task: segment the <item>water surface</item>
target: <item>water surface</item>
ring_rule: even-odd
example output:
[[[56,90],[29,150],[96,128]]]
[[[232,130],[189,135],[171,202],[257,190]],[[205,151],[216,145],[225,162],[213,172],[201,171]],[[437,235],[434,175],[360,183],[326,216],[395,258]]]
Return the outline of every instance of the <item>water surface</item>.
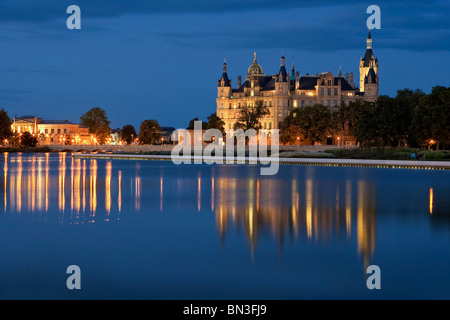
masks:
[[[260,176],[259,166],[243,165],[205,165],[177,166],[167,161],[147,161],[74,159],[68,154],[9,154],[4,156],[0,193],[0,298],[65,299],[319,299],[347,298],[450,299],[450,182],[450,171],[300,166],[292,165],[281,166],[277,176]],[[82,269],[82,290],[77,292],[66,290],[66,267],[77,264]],[[373,264],[380,266],[382,273],[382,291],[369,291],[366,286],[366,267]]]

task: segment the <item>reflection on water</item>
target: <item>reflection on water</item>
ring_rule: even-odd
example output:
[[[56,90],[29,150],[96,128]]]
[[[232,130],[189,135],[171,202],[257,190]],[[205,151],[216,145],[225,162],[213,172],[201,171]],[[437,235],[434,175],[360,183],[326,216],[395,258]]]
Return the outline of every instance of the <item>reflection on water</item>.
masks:
[[[281,247],[286,236],[297,238],[300,234],[306,236],[306,240],[317,242],[321,240],[330,241],[333,237],[340,238],[342,232],[346,239],[350,241],[352,230],[352,215],[356,213],[353,208],[352,195],[352,185],[350,181],[346,182],[345,197],[345,202],[342,202],[341,191],[337,188],[333,197],[332,191],[319,183],[309,179],[304,182],[292,179],[289,191],[284,181],[273,179],[260,179],[245,181],[241,179],[221,177],[217,181],[215,189],[217,195],[217,205],[215,210],[217,226],[223,240],[232,225],[244,229],[253,250],[259,236],[261,232],[268,231],[277,238]],[[376,190],[370,183],[362,181],[357,184],[357,236],[358,252],[363,255],[365,264],[369,263],[370,257],[374,254],[376,237]],[[284,197],[278,198],[273,193],[278,190],[289,195],[288,200]],[[299,187],[300,183],[304,183],[304,188]]]
[[[303,240],[307,243],[328,243],[356,241],[357,251],[363,258],[365,266],[369,265],[376,248],[377,218],[377,186],[372,182],[356,179],[332,182],[314,178],[314,167],[307,168],[307,174],[301,180],[295,175],[289,178],[250,176],[241,176],[237,174],[222,173],[219,167],[203,167],[192,176],[172,176],[164,172],[165,164],[150,172],[144,171],[139,162],[130,162],[134,167],[123,167],[124,162],[76,159],[65,153],[56,156],[47,154],[37,156],[5,155],[3,167],[3,210],[17,215],[28,213],[46,213],[57,207],[59,225],[118,220],[122,211],[129,215],[141,212],[141,201],[147,201],[143,208],[147,212],[152,205],[161,212],[193,208],[199,212],[215,215],[216,226],[223,243],[232,234],[243,230],[249,243],[252,256],[261,237],[268,235],[277,240],[280,251],[287,240]],[[435,210],[434,189],[430,188],[426,198],[431,216]],[[46,221],[46,214],[39,217]]]

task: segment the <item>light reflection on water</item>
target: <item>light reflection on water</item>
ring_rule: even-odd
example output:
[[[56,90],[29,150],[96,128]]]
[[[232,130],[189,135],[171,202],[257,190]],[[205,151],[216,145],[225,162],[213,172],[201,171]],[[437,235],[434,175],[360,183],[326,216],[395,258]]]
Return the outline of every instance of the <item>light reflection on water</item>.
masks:
[[[236,167],[232,169],[225,166],[178,167],[166,162],[107,161],[103,160],[72,158],[70,154],[61,153],[57,155],[44,154],[36,155],[5,154],[3,168],[3,210],[5,215],[14,216],[36,223],[56,223],[61,227],[88,223],[113,222],[157,211],[169,214],[168,219],[175,219],[173,213],[214,215],[216,228],[223,246],[230,237],[244,233],[252,261],[259,244],[268,238],[275,242],[280,253],[288,243],[303,241],[310,245],[326,243],[339,247],[339,243],[356,243],[355,250],[361,258],[364,268],[371,264],[377,248],[377,226],[380,207],[385,208],[390,207],[382,200],[392,201],[392,192],[388,192],[376,182],[363,176],[347,176],[343,179],[330,176],[318,178],[317,168],[288,166],[283,169],[289,172],[280,177],[261,177],[250,167]],[[440,206],[436,203],[437,188],[424,185],[423,194],[410,200],[416,204],[413,216],[425,210],[427,219],[435,218],[433,213],[439,212],[439,226],[448,235],[448,202]],[[58,212],[56,220],[47,214]]]

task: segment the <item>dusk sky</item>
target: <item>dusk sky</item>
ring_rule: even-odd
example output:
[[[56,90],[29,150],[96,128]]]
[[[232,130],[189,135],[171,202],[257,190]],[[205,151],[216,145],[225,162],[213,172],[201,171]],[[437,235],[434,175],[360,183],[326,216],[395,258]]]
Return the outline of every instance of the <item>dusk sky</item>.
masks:
[[[338,3],[331,1],[253,0],[234,0],[222,1],[204,0],[128,1],[70,0],[0,0],[0,106],[9,112],[10,117],[35,114],[47,120],[67,119],[78,123],[81,115],[92,107],[100,107],[106,109],[113,129],[129,123],[137,127],[143,119],[157,119],[162,126],[186,127],[190,119],[197,117],[204,119],[216,109],[217,80],[221,76],[224,57],[228,64],[228,73],[236,86],[238,74],[244,77],[256,51],[259,63],[267,74],[276,74],[280,66],[280,58],[284,53],[289,71],[293,62],[301,75],[331,71],[336,75],[341,65],[343,73],[355,72],[355,81],[359,79],[359,60],[365,51],[367,32],[366,21],[369,15],[365,13],[368,6],[374,4],[381,7],[381,30],[373,30],[373,47],[380,66],[380,94],[395,95],[396,90],[406,88],[428,91],[435,85],[449,86],[450,72],[450,1],[387,1],[367,2],[343,0]],[[82,30],[68,30],[66,8],[73,4],[80,6],[82,14]]]

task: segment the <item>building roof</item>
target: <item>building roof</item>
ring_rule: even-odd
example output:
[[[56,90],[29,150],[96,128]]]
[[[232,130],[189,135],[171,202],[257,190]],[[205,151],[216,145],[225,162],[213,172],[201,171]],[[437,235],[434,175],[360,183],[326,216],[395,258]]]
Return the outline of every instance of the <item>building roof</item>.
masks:
[[[284,65],[283,64],[280,68],[279,73],[278,72],[276,82],[280,82],[280,74],[281,76],[281,82],[287,82],[288,80],[288,75],[286,69]]]
[[[377,82],[377,77],[375,72],[373,68],[370,68],[368,73],[365,78],[365,84],[376,84]]]
[[[368,48],[365,53],[365,55],[363,59],[364,63],[363,64],[364,67],[369,67],[372,60],[376,60],[373,53],[373,50]]]
[[[321,78],[318,76],[301,76],[300,81],[299,90],[315,90],[315,86],[317,86],[317,81]],[[355,89],[342,77],[334,77],[334,85],[338,85],[339,84],[339,80],[341,80],[341,90],[344,91],[354,91]]]
[[[257,63],[257,59],[256,52],[254,54],[254,59],[252,64],[248,69],[247,77],[254,76],[259,76],[264,75],[264,73],[262,67]]]
[[[68,120],[45,120],[41,122],[40,123],[40,124],[53,125],[60,125],[67,124],[71,125],[75,124],[73,123]]]
[[[261,91],[266,91],[275,90],[275,80],[272,76],[268,76],[262,75],[264,76],[256,76],[251,79],[253,79],[257,81]],[[237,89],[233,89],[233,92],[239,93],[240,92],[244,92],[244,88],[250,88],[252,83],[248,80],[247,80]]]

